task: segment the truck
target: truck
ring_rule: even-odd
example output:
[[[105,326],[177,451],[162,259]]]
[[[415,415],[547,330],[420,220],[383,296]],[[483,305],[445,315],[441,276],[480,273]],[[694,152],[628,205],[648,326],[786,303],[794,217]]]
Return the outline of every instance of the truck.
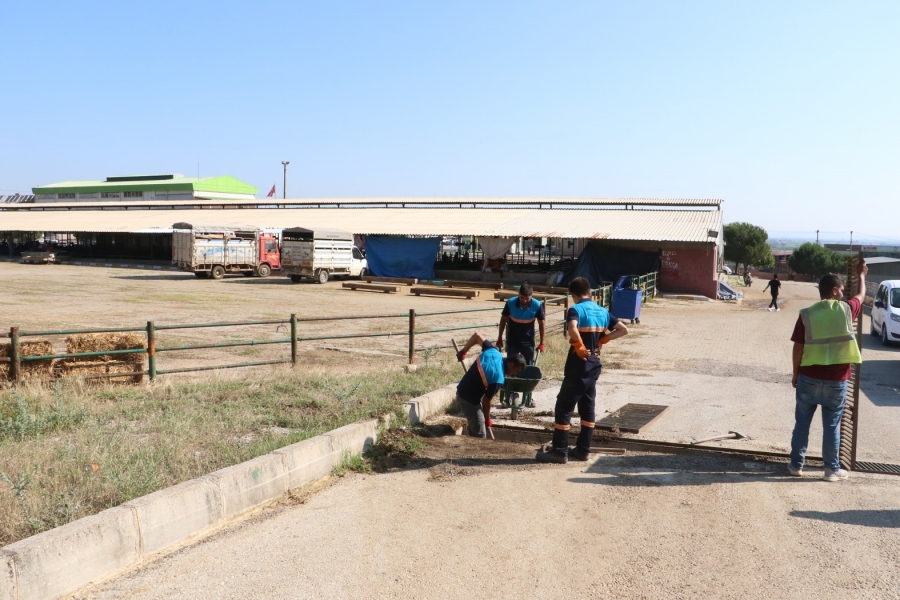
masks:
[[[226,273],[240,273],[246,276],[268,277],[274,270],[281,270],[281,254],[277,237],[274,233],[266,232],[255,226],[230,226],[202,225],[180,222],[173,225],[172,250],[173,254],[172,263],[180,270],[192,272],[199,278],[222,279]]]
[[[366,260],[361,250],[354,245],[352,234],[341,230],[320,228],[312,229],[293,227],[282,230],[282,258],[283,272],[295,283],[299,283],[305,278],[310,278],[321,284],[326,283],[332,276],[352,276],[365,277],[368,272]]]

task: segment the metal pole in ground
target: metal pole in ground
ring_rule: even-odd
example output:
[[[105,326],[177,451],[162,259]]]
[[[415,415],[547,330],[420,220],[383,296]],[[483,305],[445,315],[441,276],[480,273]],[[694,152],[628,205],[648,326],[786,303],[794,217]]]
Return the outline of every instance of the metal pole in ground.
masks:
[[[155,328],[153,321],[148,321],[146,327],[147,343],[148,365],[148,377],[151,382],[155,380],[157,374],[156,361],[156,351]]]
[[[293,366],[296,367],[297,363],[297,318],[296,314],[291,314],[290,319],[291,350],[291,361]]]
[[[415,309],[409,309],[409,325],[408,356],[408,361],[410,365],[415,363]]]
[[[19,383],[22,378],[21,367],[20,348],[19,327],[11,327],[9,335],[11,343],[10,344],[10,379],[15,383]]]

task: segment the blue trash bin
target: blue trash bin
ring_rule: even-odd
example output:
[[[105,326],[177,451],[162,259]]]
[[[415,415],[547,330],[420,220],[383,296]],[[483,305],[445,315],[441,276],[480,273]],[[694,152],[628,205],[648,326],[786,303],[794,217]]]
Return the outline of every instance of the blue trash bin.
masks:
[[[617,281],[612,292],[611,305],[611,314],[620,319],[630,319],[632,323],[640,323],[640,312],[643,299],[643,291],[624,288],[630,282],[630,276],[622,276]]]

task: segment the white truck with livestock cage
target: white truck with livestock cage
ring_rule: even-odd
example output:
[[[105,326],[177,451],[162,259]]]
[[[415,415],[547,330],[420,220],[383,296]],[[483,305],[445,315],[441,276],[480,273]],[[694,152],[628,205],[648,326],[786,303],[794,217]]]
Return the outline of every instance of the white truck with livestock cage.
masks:
[[[342,276],[365,277],[368,272],[366,260],[359,248],[354,245],[352,234],[341,230],[320,228],[310,229],[295,227],[282,230],[282,258],[283,272],[295,283],[299,283],[305,278],[313,279],[322,285],[334,276]]]
[[[202,225],[180,222],[173,225],[172,251],[173,255],[172,262],[178,269],[192,272],[199,278],[222,279],[226,273],[240,273],[246,276],[268,277],[272,271],[281,269],[281,255],[277,239],[274,233],[265,232],[254,226],[233,226]]]

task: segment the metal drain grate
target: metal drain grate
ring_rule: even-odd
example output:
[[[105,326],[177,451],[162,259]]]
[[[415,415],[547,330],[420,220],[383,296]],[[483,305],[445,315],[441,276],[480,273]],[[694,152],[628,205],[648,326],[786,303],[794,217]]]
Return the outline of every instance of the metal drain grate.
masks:
[[[900,465],[894,464],[857,461],[854,468],[855,471],[863,471],[867,472],[900,475]]]

